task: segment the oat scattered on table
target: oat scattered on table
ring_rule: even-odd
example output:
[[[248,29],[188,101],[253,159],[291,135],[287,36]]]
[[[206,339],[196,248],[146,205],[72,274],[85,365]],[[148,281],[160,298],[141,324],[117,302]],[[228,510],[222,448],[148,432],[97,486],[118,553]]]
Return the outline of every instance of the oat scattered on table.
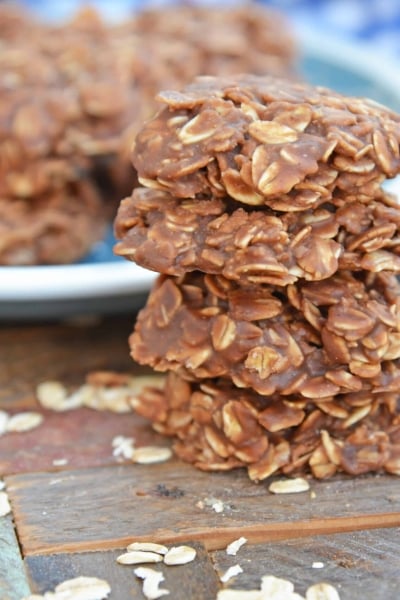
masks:
[[[224,510],[224,503],[220,500],[216,500],[211,506],[213,510],[217,513],[222,513]]]
[[[308,588],[306,592],[306,600],[340,600],[340,597],[336,589],[329,583],[322,582],[313,585]]]
[[[204,508],[204,505],[209,507],[217,513],[221,513],[226,509],[230,507],[227,505],[220,499],[212,497],[205,497],[204,501],[200,501],[195,505],[200,508]]]
[[[243,570],[239,564],[237,564],[228,568],[220,577],[220,581],[224,583],[235,577],[239,574],[243,572]]]
[[[272,575],[266,575],[261,578],[261,590],[264,596],[274,598],[280,596],[283,598],[290,598],[294,591],[294,585],[291,581],[281,578],[276,577]]]
[[[67,388],[62,382],[54,380],[45,381],[39,384],[36,389],[36,397],[41,406],[49,410],[62,412],[83,407],[101,411],[107,411],[124,414],[132,411],[132,403],[137,395],[142,392],[145,387],[158,388],[162,386],[165,378],[161,376],[137,376],[109,371],[94,371],[87,374],[85,383],[70,393]],[[1,432],[1,416],[0,418],[0,434]]]
[[[9,417],[6,427],[6,432],[26,432],[31,430],[39,426],[43,421],[44,419],[42,414],[35,412],[28,411],[19,413]]]
[[[164,545],[152,542],[133,542],[127,546],[127,552],[137,550],[155,552],[159,554],[164,555],[168,552],[168,548]]]
[[[243,589],[224,589],[219,591],[216,600],[341,600],[337,591],[332,585],[326,583],[319,583],[311,585],[307,590],[305,598],[297,593],[294,589],[294,585],[291,581],[271,575],[264,575],[261,579],[261,584],[260,589],[245,590]]]
[[[100,411],[108,411],[118,413],[127,413],[131,411],[129,403],[128,392],[127,388],[124,386],[117,386],[113,387],[97,386],[89,384],[84,384],[74,393],[82,398],[81,399],[82,406]]]
[[[171,547],[165,555],[164,558],[164,563],[168,565],[182,565],[191,562],[195,559],[196,555],[196,550],[190,546],[182,545],[181,546]]]
[[[43,595],[33,594],[21,599],[24,600],[103,600],[107,598],[111,592],[111,588],[107,581],[94,577],[79,576],[65,581],[58,584],[53,592],[47,592]]]
[[[85,384],[74,393],[81,396],[82,405],[95,410],[106,410],[117,413],[126,413],[131,412],[133,399],[148,386],[157,388],[162,386],[165,378],[161,376],[132,376],[127,374],[104,371],[105,372],[92,372],[87,375]]]
[[[127,546],[127,552],[120,555],[116,559],[118,563],[126,565],[135,564],[155,563],[164,561],[165,564],[169,566],[186,564],[194,560],[196,556],[196,550],[190,546],[185,545],[175,546],[169,548],[163,545],[151,542],[133,542]]]
[[[67,388],[60,382],[51,380],[42,382],[36,387],[36,396],[38,401],[44,408],[55,411],[64,411],[76,407],[73,403],[71,407],[67,399]]]
[[[131,437],[126,437],[122,435],[118,435],[113,438],[112,443],[113,452],[113,456],[117,458],[131,460],[134,452],[134,446],[135,440]]]
[[[9,416],[7,412],[2,410],[0,410],[0,435],[6,433],[7,429],[7,425],[9,420]]]
[[[111,592],[111,588],[107,581],[94,577],[79,576],[75,578],[65,581],[56,586],[55,593],[60,595],[60,600],[65,597],[65,600],[101,600],[108,597],[109,593]]]
[[[164,559],[162,555],[154,552],[148,551],[136,550],[132,550],[120,555],[116,559],[118,563],[127,565],[136,564],[155,563],[160,562]]]
[[[0,491],[0,517],[5,516],[11,512],[11,508],[8,497],[7,493],[4,491]]]
[[[61,458],[57,459],[54,459],[52,462],[53,466],[64,466],[68,464],[69,460],[66,458]]]
[[[172,453],[171,449],[167,447],[148,446],[144,446],[134,450],[131,458],[133,462],[140,464],[150,464],[164,462],[168,460],[172,457]]]
[[[143,585],[142,590],[145,597],[149,600],[155,600],[161,597],[170,593],[168,589],[159,588],[159,585],[164,579],[162,572],[156,571],[147,567],[138,567],[134,572],[137,577],[143,580]]]
[[[229,555],[236,555],[238,551],[243,545],[247,543],[247,538],[243,537],[241,537],[233,541],[228,545],[226,549],[226,553]]]
[[[308,481],[303,478],[295,478],[293,479],[285,479],[274,481],[269,485],[268,490],[275,494],[299,493],[302,492],[310,490],[310,485]]]

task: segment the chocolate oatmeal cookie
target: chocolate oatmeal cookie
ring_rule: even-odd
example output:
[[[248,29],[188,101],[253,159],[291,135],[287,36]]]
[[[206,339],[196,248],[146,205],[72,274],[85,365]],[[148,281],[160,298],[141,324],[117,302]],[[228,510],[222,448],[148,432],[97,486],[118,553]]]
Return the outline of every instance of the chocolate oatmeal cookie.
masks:
[[[248,389],[239,389],[226,380],[187,381],[169,372],[164,390],[149,387],[133,400],[133,406],[138,413],[150,419],[156,431],[175,437],[174,449],[178,456],[205,471],[228,470],[239,467],[246,467],[251,480],[260,481],[276,473],[293,474],[311,472],[314,477],[324,479],[342,471],[353,475],[376,471],[400,474],[400,421],[397,392],[390,392],[374,395],[358,392],[312,402],[296,395],[264,397]]]
[[[393,177],[400,172],[400,116],[368,99],[346,97],[327,89],[265,76],[244,75],[229,78],[201,77],[182,91],[164,91],[157,98],[166,105],[155,118],[149,121],[138,134],[133,152],[133,162],[138,172],[140,182],[145,186],[168,191],[175,197],[192,198],[203,196],[221,197],[226,195],[249,206],[267,206],[280,211],[303,211],[332,199],[338,193],[344,194],[348,201],[368,201],[376,196],[384,178]]]
[[[144,267],[165,274],[180,276],[195,269],[210,274],[219,274],[242,285],[255,284],[285,286],[300,279],[311,280],[325,279],[342,270],[378,272],[382,270],[400,273],[400,240],[399,236],[400,208],[396,198],[382,192],[379,197],[366,204],[359,202],[347,203],[345,197],[337,198],[335,204],[328,202],[316,209],[299,212],[280,213],[266,207],[262,209],[250,209],[231,199],[218,197],[193,199],[177,199],[167,192],[138,187],[130,197],[122,201],[115,223],[116,238],[120,240],[114,251]]]
[[[394,276],[385,273],[358,278],[348,273],[340,273],[320,282],[299,282],[282,289],[271,286],[242,287],[222,277],[195,272],[179,278],[161,276],[150,294],[146,307],[139,314],[130,342],[132,357],[141,364],[147,364],[160,371],[172,370],[190,378],[227,377],[238,387],[249,387],[263,395],[296,393],[309,399],[331,397],[337,394],[364,390],[387,391],[400,376],[398,359],[400,355],[399,300],[400,285]]]

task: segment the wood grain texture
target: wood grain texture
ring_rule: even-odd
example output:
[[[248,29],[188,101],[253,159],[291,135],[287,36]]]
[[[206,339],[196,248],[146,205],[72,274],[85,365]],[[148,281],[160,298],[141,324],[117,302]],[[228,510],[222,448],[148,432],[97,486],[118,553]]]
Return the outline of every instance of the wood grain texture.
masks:
[[[82,385],[87,371],[99,369],[132,371],[136,368],[130,357],[127,338],[133,327],[134,318],[117,317],[81,324],[38,324],[8,327],[4,325],[0,326],[0,405],[3,410],[25,408],[36,403],[34,395],[36,386],[41,381],[55,379],[67,384]]]
[[[112,590],[107,600],[143,600],[142,583],[134,574],[134,566],[125,566],[117,563],[116,558],[124,549],[114,551],[82,553],[76,554],[59,554],[31,556],[26,558],[26,563],[32,590],[37,593],[43,593],[52,589],[59,583],[64,580],[83,575],[97,577],[104,579],[110,584]],[[165,579],[160,586],[170,591],[168,598],[176,600],[210,600],[215,598],[219,587],[218,579],[210,559],[204,547],[199,544],[191,544],[196,548],[197,554],[194,562],[179,566],[169,567],[163,564],[147,565],[153,569],[162,572]]]
[[[259,589],[261,576],[269,574],[287,579],[293,583],[297,592],[304,595],[309,585],[324,581],[334,585],[340,594],[340,600],[397,600],[400,596],[399,588],[400,582],[400,561],[399,552],[400,528],[394,528],[339,534],[315,536],[304,539],[295,539],[253,546],[243,545],[236,556],[228,556],[225,551],[212,552],[212,556],[214,564],[219,576],[234,564],[239,564],[244,572],[226,583],[224,587],[243,589]],[[322,562],[325,566],[321,569],[312,568],[313,562]]]
[[[20,540],[25,554],[107,549],[124,546],[133,539],[151,539],[172,543],[188,540],[203,542],[208,549],[222,548],[231,540],[243,535],[254,543],[325,533],[400,526],[400,488],[398,478],[387,476],[344,478],[323,482],[311,482],[316,498],[312,499],[309,493],[276,496],[268,492],[267,485],[251,483],[244,472],[210,474],[197,471],[190,466],[175,459],[165,463],[148,466],[130,465],[73,470],[58,474],[34,473],[6,477],[8,492],[12,502]],[[207,499],[216,498],[224,503],[224,511],[218,514],[207,503]]]
[[[114,436],[121,435],[135,438],[137,444],[166,443],[152,431],[148,422],[133,414],[116,414],[86,409],[58,413],[42,409],[34,396],[38,382],[57,379],[66,385],[79,386],[83,384],[87,373],[93,370],[115,370],[120,372],[141,373],[149,371],[133,363],[129,355],[127,338],[132,328],[132,318],[118,317],[78,324],[38,325],[5,327],[0,325],[0,408],[12,414],[25,410],[34,410],[42,413],[45,419],[40,427],[24,433],[12,433],[0,436],[0,476],[12,473],[36,471],[54,471],[64,469],[115,464],[112,454],[111,442]],[[67,461],[65,467],[58,467],[52,463],[61,459]]]
[[[45,421],[38,429],[23,433],[0,436],[0,472],[4,473],[14,515],[0,521],[0,600],[20,600],[27,592],[27,583],[20,552],[21,547],[33,590],[40,592],[53,588],[59,581],[82,574],[99,576],[110,580],[115,600],[143,599],[133,568],[115,564],[115,556],[131,541],[138,539],[176,543],[198,544],[199,554],[194,564],[165,569],[166,586],[175,600],[214,600],[218,586],[214,564],[219,573],[238,561],[245,571],[228,587],[258,587],[261,576],[267,572],[290,579],[302,594],[308,585],[324,578],[336,585],[343,600],[398,600],[400,583],[399,568],[400,485],[397,477],[374,475],[356,478],[339,477],[323,482],[310,480],[314,498],[309,493],[275,496],[268,492],[268,482],[257,485],[249,481],[244,471],[215,474],[202,473],[176,459],[163,464],[144,466],[117,463],[112,455],[111,440],[116,435],[135,437],[137,445],[170,443],[153,432],[144,420],[133,414],[120,415],[81,409],[61,414],[43,410]],[[0,327],[0,408],[13,412],[37,407],[34,390],[40,381],[56,379],[68,385],[81,385],[89,370],[143,371],[129,357],[127,338],[132,328],[133,318],[117,317],[96,323]],[[223,550],[228,543],[243,535],[250,543],[241,549],[237,557],[228,557]],[[224,511],[217,514],[211,506],[215,500],[223,501]],[[311,566],[314,561],[324,561],[324,570],[314,570]],[[64,466],[55,466],[53,460],[68,459]],[[12,519],[18,536],[16,541]]]
[[[1,600],[21,600],[21,598],[29,593],[29,588],[24,566],[20,553],[17,539],[16,538],[11,516],[0,517],[0,596]]]
[[[134,438],[136,445],[161,444],[165,445],[169,443],[160,435],[155,434],[146,420],[133,413],[118,414],[87,409],[80,409],[60,413],[43,410],[35,405],[34,410],[43,414],[44,420],[40,426],[27,432],[6,434],[0,437],[0,476],[18,473],[40,471],[55,471],[83,467],[90,467],[117,464],[118,460],[113,455],[112,441],[115,436],[124,436]],[[59,459],[67,461],[65,465],[57,466]]]

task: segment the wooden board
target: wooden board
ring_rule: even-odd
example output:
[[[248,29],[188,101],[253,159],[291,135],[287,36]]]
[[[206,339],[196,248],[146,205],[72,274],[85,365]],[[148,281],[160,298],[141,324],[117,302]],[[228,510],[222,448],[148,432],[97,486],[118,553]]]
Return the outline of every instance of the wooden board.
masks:
[[[198,471],[174,458],[166,463],[147,466],[129,465],[73,470],[60,473],[32,473],[6,477],[8,493],[11,499],[20,539],[25,554],[94,550],[122,547],[134,539],[148,539],[173,543],[189,540],[201,541],[210,549],[220,548],[242,534],[254,543],[323,533],[400,526],[400,486],[397,477],[384,476],[352,478],[345,477],[323,482],[314,481],[311,485],[316,496],[313,500],[308,493],[275,496],[269,493],[266,484],[252,484],[244,472],[211,474]],[[223,501],[224,511],[218,514],[206,502],[213,498]]]
[[[80,409],[60,413],[43,410],[36,405],[31,405],[32,409],[44,415],[43,423],[38,427],[26,432],[8,434],[0,437],[0,472],[2,476],[13,473],[40,471],[55,471],[74,468],[118,464],[113,454],[112,441],[115,436],[133,437],[137,445],[166,444],[165,439],[160,435],[155,434],[146,420],[133,413],[118,414],[87,409]],[[59,464],[60,460],[65,463]]]
[[[24,326],[6,327],[0,325],[0,406],[5,410],[16,410],[36,403],[34,397],[36,385],[42,381],[54,379],[62,381],[66,384],[81,385],[88,371],[100,369],[123,371],[135,371],[135,365],[130,358],[127,339],[133,327],[134,316],[91,321],[81,324],[40,324]]]
[[[65,580],[82,575],[104,579],[111,585],[111,593],[107,600],[143,600],[142,589],[142,582],[134,574],[134,566],[121,565],[116,562],[116,558],[124,549],[120,551],[95,552],[74,554],[57,554],[42,556],[30,556],[26,558],[26,563],[32,590],[37,593],[43,593],[52,589],[59,583]],[[168,597],[175,600],[201,599],[210,600],[216,597],[218,587],[218,579],[209,556],[204,548],[199,544],[192,544],[197,553],[195,561],[186,565],[170,567],[163,564],[147,565],[152,569],[163,572],[164,580],[160,587],[168,589],[170,593]]]
[[[261,576],[270,574],[291,581],[294,585],[297,592],[304,595],[308,586],[324,581],[334,586],[340,594],[340,600],[397,600],[400,596],[399,592],[400,576],[400,558],[399,554],[400,532],[398,528],[380,530],[355,532],[351,533],[315,536],[303,539],[295,539],[254,546],[247,544],[241,547],[236,556],[229,556],[223,551],[212,552],[213,562],[220,577],[233,564],[239,564],[244,571],[227,583],[227,587],[242,589],[259,589]],[[323,563],[323,568],[313,568],[313,563]]]
[[[150,565],[156,570],[162,570],[165,579],[162,585],[170,591],[170,597],[176,600],[214,600],[219,588],[259,589],[261,576],[270,574],[291,581],[298,593],[304,594],[309,586],[322,581],[330,583],[339,591],[341,600],[397,600],[399,583],[400,559],[398,550],[400,529],[389,529],[348,533],[289,540],[257,545],[244,545],[235,557],[227,555],[225,550],[207,552],[200,544],[191,543],[198,550],[195,562],[178,567],[168,567],[164,565]],[[133,573],[134,567],[118,565],[115,560],[121,550],[72,554],[60,554],[27,556],[25,560],[32,591],[40,594],[52,589],[61,581],[81,575],[99,577],[108,581],[112,590],[109,600],[142,600],[141,585]],[[244,571],[224,584],[219,581],[220,577],[231,565],[239,564]],[[324,564],[322,569],[312,568],[315,562]]]
[[[198,545],[198,558],[193,564],[166,570],[166,585],[173,600],[214,600],[219,584],[217,578],[230,564],[240,563],[245,573],[227,583],[228,587],[258,587],[262,575],[268,572],[292,580],[301,594],[308,585],[324,578],[336,585],[342,600],[398,600],[399,572],[400,481],[391,476],[339,477],[323,482],[310,480],[314,498],[309,493],[275,496],[268,492],[268,483],[254,484],[249,481],[244,471],[215,474],[202,473],[176,459],[163,464],[143,466],[121,463],[112,455],[111,440],[117,435],[134,437],[137,445],[170,443],[153,432],[147,422],[133,414],[120,415],[81,409],[59,414],[44,410],[45,423],[30,432],[0,436],[0,475],[4,476],[13,509],[13,516],[0,519],[0,600],[20,600],[27,592],[25,565],[33,591],[41,592],[52,589],[59,581],[78,575],[95,575],[109,579],[113,589],[111,598],[118,600],[143,599],[139,583],[133,575],[133,568],[115,564],[115,556],[133,539],[151,539],[173,544],[184,542]],[[99,369],[144,372],[129,359],[127,338],[132,328],[133,318],[119,317],[97,322],[0,327],[0,408],[12,412],[39,408],[35,399],[35,388],[40,381],[55,379],[72,386],[82,384],[88,371]],[[224,547],[241,535],[249,540],[236,557],[227,557]],[[223,503],[224,511],[218,514],[211,505],[217,500]],[[311,569],[313,561],[324,561],[324,570]]]

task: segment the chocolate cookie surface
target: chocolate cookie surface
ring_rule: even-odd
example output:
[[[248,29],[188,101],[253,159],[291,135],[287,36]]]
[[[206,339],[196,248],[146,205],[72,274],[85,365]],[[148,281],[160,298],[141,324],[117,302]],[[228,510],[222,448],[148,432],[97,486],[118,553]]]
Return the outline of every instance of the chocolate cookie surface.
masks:
[[[279,213],[267,208],[248,210],[229,198],[208,198],[193,200],[178,200],[166,192],[137,187],[131,197],[122,201],[115,223],[116,238],[120,240],[114,251],[146,268],[165,274],[180,276],[190,271],[197,270],[211,274],[220,274],[243,285],[254,284],[269,284],[284,286],[301,279],[312,280],[326,279],[341,269],[357,271],[363,270],[377,272],[383,270],[400,272],[399,244],[400,208],[396,199],[387,194],[366,204],[359,202],[347,203],[345,199],[336,198],[336,205],[329,202],[314,210],[291,213]]]
[[[224,380],[185,381],[175,374],[169,373],[164,390],[148,388],[132,403],[138,412],[152,421],[156,430],[175,437],[174,450],[183,459],[206,471],[228,470],[239,467],[246,467],[251,480],[262,480],[275,473],[294,474],[312,473],[316,478],[327,478],[338,472],[345,472],[354,475],[375,471],[384,471],[400,475],[400,415],[397,393],[385,393],[373,396],[361,393],[347,394],[330,401],[309,402],[303,398],[294,396],[267,398],[247,389],[240,389]]]
[[[169,191],[174,196],[184,198],[227,195],[238,201],[251,206],[266,205],[281,211],[298,211],[308,209],[330,199],[338,192],[345,193],[348,200],[367,201],[378,194],[380,185],[385,177],[394,177],[400,170],[400,116],[367,99],[346,97],[327,89],[278,79],[268,76],[243,75],[229,78],[201,77],[182,91],[161,92],[158,97],[167,106],[139,132],[133,152],[133,162],[143,185]]]
[[[227,377],[238,387],[252,388],[264,396],[279,392],[284,395],[296,393],[308,398],[330,398],[338,394],[364,390],[389,392],[399,379],[400,335],[398,313],[399,284],[394,276],[383,274],[366,276],[360,280],[348,273],[341,273],[321,282],[301,282],[278,290],[273,286],[242,287],[219,276],[205,275],[196,272],[179,279],[162,275],[150,294],[146,307],[140,312],[130,342],[132,357],[141,364],[147,364],[160,371],[173,370],[189,378]]]

